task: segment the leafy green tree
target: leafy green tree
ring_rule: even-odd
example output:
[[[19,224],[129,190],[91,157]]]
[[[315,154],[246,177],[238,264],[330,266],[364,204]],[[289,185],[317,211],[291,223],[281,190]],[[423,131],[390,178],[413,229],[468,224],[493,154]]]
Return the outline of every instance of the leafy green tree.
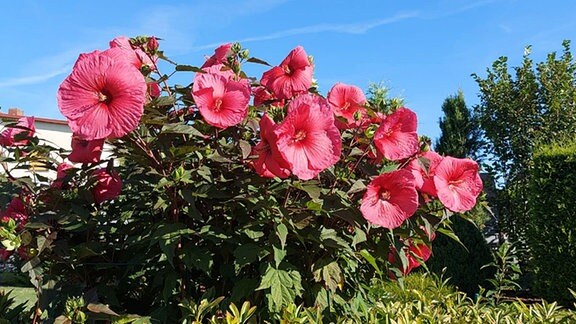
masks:
[[[478,158],[478,153],[480,145],[480,131],[472,112],[466,105],[463,92],[460,89],[457,94],[447,97],[442,105],[442,109],[444,116],[439,119],[439,125],[441,134],[435,145],[435,150],[444,155],[448,155],[461,158],[467,157]]]
[[[500,188],[498,195],[498,212],[501,218],[501,227],[513,241],[525,242],[525,232],[528,219],[527,196],[528,172],[531,167],[534,147],[551,139],[574,136],[576,129],[576,64],[571,53],[569,41],[563,41],[563,54],[558,57],[556,53],[549,54],[545,61],[535,64],[530,56],[531,48],[526,47],[521,66],[509,68],[507,57],[500,57],[488,68],[486,77],[482,78],[476,74],[472,75],[480,89],[480,104],[475,107],[474,111],[478,118],[485,142],[483,148],[487,158],[486,162],[496,177]]]

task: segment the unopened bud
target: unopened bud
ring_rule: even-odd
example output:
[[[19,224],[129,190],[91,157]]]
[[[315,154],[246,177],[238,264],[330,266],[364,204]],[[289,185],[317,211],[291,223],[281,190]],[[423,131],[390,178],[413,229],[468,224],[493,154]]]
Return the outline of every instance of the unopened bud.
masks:
[[[249,56],[249,50],[247,49],[245,49],[241,51],[240,50],[239,57],[244,60],[248,58]]]
[[[157,38],[154,36],[150,37],[149,36],[147,43],[147,49],[150,53],[154,54],[158,49],[159,48],[159,44]]]
[[[231,48],[232,52],[234,53],[238,53],[240,52],[242,48],[240,44],[240,43],[235,42],[237,43],[233,43],[232,47]]]

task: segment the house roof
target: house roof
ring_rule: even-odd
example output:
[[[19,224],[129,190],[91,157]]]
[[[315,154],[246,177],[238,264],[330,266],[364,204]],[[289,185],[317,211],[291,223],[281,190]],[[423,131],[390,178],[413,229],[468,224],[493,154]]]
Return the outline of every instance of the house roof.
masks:
[[[41,122],[51,124],[66,125],[69,123],[65,120],[53,119],[49,118],[39,117],[34,116],[35,121],[37,122]],[[20,118],[26,116],[22,114],[16,114],[11,110],[9,110],[9,113],[4,113],[0,112],[0,119],[3,120],[16,120]]]

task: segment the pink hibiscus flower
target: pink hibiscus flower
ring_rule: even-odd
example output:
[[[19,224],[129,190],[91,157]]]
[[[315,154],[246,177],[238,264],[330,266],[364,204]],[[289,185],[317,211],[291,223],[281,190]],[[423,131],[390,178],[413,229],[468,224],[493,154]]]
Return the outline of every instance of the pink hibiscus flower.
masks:
[[[109,171],[105,168],[94,170],[93,175],[96,181],[95,185],[92,190],[93,199],[95,203],[99,204],[105,201],[112,200],[116,198],[121,192],[122,186],[122,182],[118,174],[113,170]]]
[[[305,94],[295,98],[289,103],[287,117],[273,130],[277,138],[277,148],[289,165],[292,173],[302,180],[312,179],[325,169],[333,165],[340,159],[341,149],[341,136],[334,123],[334,116],[327,102],[324,98],[311,94]]]
[[[26,208],[21,198],[15,197],[11,200],[11,201],[7,208],[5,213],[11,218],[17,221],[17,222],[21,222],[26,221],[28,217],[27,215]]]
[[[254,106],[269,105],[273,107],[279,108],[284,106],[286,100],[280,100],[274,97],[270,91],[264,87],[259,86],[252,89],[254,97]]]
[[[419,143],[418,136],[416,132],[417,124],[417,118],[415,113],[406,108],[400,108],[382,121],[374,136],[374,142],[377,149],[386,159],[394,161],[407,158],[417,153],[419,149]]]
[[[364,218],[370,223],[391,229],[399,227],[403,222],[415,213],[418,207],[418,194],[415,187],[416,181],[412,173],[403,169],[391,172],[382,174],[371,181],[363,198],[360,210]]]
[[[151,57],[140,48],[134,48],[130,43],[130,39],[124,36],[120,36],[115,38],[111,41],[109,43],[110,48],[119,48],[123,50],[123,54],[128,61],[140,71],[142,68],[144,66],[151,70],[155,70],[156,63],[157,57]],[[157,46],[157,40],[156,43]]]
[[[210,67],[210,66],[222,64],[226,62],[228,57],[232,55],[232,43],[227,43],[222,45],[221,45],[215,49],[214,54],[206,60],[206,62],[200,67],[203,68]]]
[[[274,178],[272,177],[286,178],[290,175],[289,164],[284,159],[278,150],[276,145],[277,139],[274,133],[275,123],[268,115],[264,114],[261,119],[259,124],[260,126],[260,134],[261,140],[253,149],[253,153],[258,155],[258,159],[253,164],[256,171],[260,176]]]
[[[67,170],[75,168],[73,166],[65,162],[59,164],[56,171],[57,171],[56,179],[52,182],[51,187],[54,188],[61,189],[65,186],[64,181],[65,180],[68,173]]]
[[[473,208],[476,203],[476,199],[483,189],[483,185],[478,171],[479,169],[478,165],[475,161],[468,159],[461,159],[450,157],[445,157],[435,170],[434,183],[437,190],[439,200],[450,210],[456,212],[464,212]]]
[[[238,124],[247,116],[250,97],[250,86],[247,80],[234,80],[234,74],[230,71],[220,71],[219,65],[215,65],[206,69],[207,73],[196,73],[192,90],[192,95],[199,110],[205,121],[211,125],[223,129]]]
[[[414,159],[408,164],[407,169],[412,172],[416,179],[416,188],[422,192],[428,195],[435,197],[437,196],[437,192],[434,183],[434,176],[436,168],[441,161],[442,161],[443,157],[437,153],[432,151],[427,151],[419,157]],[[423,167],[422,163],[427,163],[426,169]]]
[[[336,116],[344,117],[347,120],[348,126],[354,125],[357,121],[354,116],[358,113],[358,121],[364,116],[365,112],[364,106],[366,102],[365,96],[362,90],[358,87],[341,83],[336,83],[328,93],[328,100]]]
[[[10,147],[13,146],[22,146],[27,145],[29,141],[26,137],[31,137],[34,135],[35,129],[34,117],[22,117],[18,119],[17,124],[18,128],[14,127],[8,127],[0,133],[0,146]]]
[[[7,222],[11,219],[15,221],[17,225],[17,230],[22,230],[28,221],[28,214],[26,210],[26,207],[21,197],[14,197],[9,204],[4,212],[0,214],[0,220],[3,222]]]
[[[14,252],[8,250],[4,248],[0,248],[0,260],[4,262],[8,260],[8,259],[12,254]]]
[[[74,134],[85,140],[91,140],[107,138],[119,138],[134,130],[137,126],[143,112],[143,106],[145,102],[147,86],[144,77],[137,69],[120,59],[112,59],[114,52],[121,50],[113,48],[103,52],[95,51],[91,53],[81,55],[75,65],[72,72],[62,83],[58,91],[58,105],[62,113],[68,120],[69,125]]]
[[[150,53],[156,53],[159,47],[159,43],[157,38],[154,36],[150,36],[152,37],[149,37],[147,42],[146,45],[147,51]]]
[[[148,82],[147,85],[147,90],[148,96],[153,99],[160,97],[161,93],[161,89],[157,82]]]
[[[419,262],[426,262],[432,254],[431,248],[427,245],[423,243],[415,244],[408,238],[407,242],[400,253],[405,253],[407,258],[408,264],[404,265],[402,271],[403,275],[407,275],[414,269],[420,266],[422,264]],[[396,258],[395,254],[392,250],[388,256],[388,261],[393,264],[396,263]]]
[[[261,84],[271,91],[279,99],[288,99],[298,94],[305,92],[310,88],[312,81],[313,67],[303,47],[299,46],[290,52],[280,65],[272,68],[264,73],[261,80]]]
[[[76,136],[72,136],[72,144],[71,142],[72,152],[69,154],[68,159],[69,161],[77,163],[95,163],[99,162],[102,152],[105,139],[98,139],[89,141],[80,139]]]

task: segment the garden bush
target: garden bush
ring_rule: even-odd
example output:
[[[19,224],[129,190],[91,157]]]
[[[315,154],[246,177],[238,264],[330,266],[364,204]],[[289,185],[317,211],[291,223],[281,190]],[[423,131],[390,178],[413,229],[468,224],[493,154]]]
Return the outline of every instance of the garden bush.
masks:
[[[434,242],[434,250],[432,255],[426,265],[430,270],[438,275],[445,274],[450,284],[472,297],[479,291],[480,287],[489,287],[488,279],[492,278],[494,273],[492,269],[482,267],[493,261],[492,254],[490,249],[480,230],[470,221],[460,217],[455,217],[452,222],[452,228],[459,241],[445,235],[439,235]]]
[[[17,254],[25,260],[21,270],[29,275],[38,295],[33,321],[63,317],[83,320],[85,311],[109,318],[121,313],[142,315],[156,322],[185,321],[203,300],[221,302],[224,309],[243,304],[261,321],[275,318],[293,304],[313,307],[319,315],[332,320],[339,314],[355,314],[366,308],[369,283],[375,278],[399,280],[431,255],[431,243],[437,230],[449,231],[444,222],[473,207],[482,188],[476,161],[441,156],[429,150],[428,141],[416,133],[417,118],[414,112],[380,96],[366,97],[359,87],[338,83],[323,97],[313,80],[314,61],[299,45],[281,63],[273,66],[251,55],[238,44],[223,44],[200,67],[175,63],[163,54],[155,37],[118,38],[111,40],[109,49],[82,54],[57,92],[58,104],[72,131],[71,152],[57,149],[35,136],[33,118],[27,117],[9,125],[1,134],[3,181],[17,190],[1,191],[8,204],[3,211],[0,233],[5,254]],[[252,64],[265,68],[260,79],[248,76],[243,67]],[[53,178],[37,172],[31,166],[40,164],[53,172]],[[114,147],[107,158],[101,153],[105,142]],[[28,169],[29,176],[15,177],[13,170]],[[183,78],[184,84],[170,83]]]
[[[528,203],[530,208],[527,236],[527,242],[531,256],[530,267],[534,275],[533,284],[534,293],[546,299],[568,303],[574,299],[567,288],[576,288],[576,274],[573,270],[576,266],[576,141],[572,139],[567,141],[540,146],[534,154],[534,164],[530,174],[529,197]]]
[[[563,308],[556,303],[541,302],[532,304],[526,304],[520,300],[516,300],[495,304],[489,299],[483,297],[484,291],[481,291],[480,297],[473,300],[449,285],[447,281],[432,275],[415,273],[408,276],[405,281],[405,290],[399,290],[397,285],[393,286],[388,283],[382,283],[378,286],[389,294],[382,294],[389,297],[384,300],[377,301],[362,318],[354,318],[348,323],[495,323],[570,323],[576,321],[576,315],[573,311]]]

